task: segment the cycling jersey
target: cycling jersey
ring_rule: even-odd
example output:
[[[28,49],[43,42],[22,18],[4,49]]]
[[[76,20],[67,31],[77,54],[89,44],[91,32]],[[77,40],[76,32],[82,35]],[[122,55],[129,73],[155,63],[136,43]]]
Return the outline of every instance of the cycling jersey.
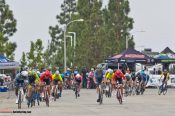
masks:
[[[40,80],[42,82],[46,82],[46,85],[50,85],[51,80],[52,82],[52,77],[51,73],[46,72],[49,74],[44,73],[41,75]]]
[[[74,70],[73,74],[74,72],[74,76],[79,73],[78,70]]]
[[[29,71],[28,80],[30,85],[31,84],[32,84],[39,81],[39,79],[38,74],[34,71]]]
[[[112,78],[114,74],[115,73],[110,74],[112,73],[107,73],[106,78],[107,79],[112,80]]]
[[[90,78],[94,78],[94,71],[90,71],[92,72],[89,72],[88,77]]]
[[[125,76],[127,81],[130,81],[131,79],[131,75],[128,73],[126,73]]]
[[[101,84],[101,81],[102,83],[104,73],[103,70],[95,70],[94,74],[95,76],[96,82],[97,84]]]
[[[164,71],[161,75],[161,79],[163,77],[164,78],[163,81],[168,80],[169,80],[169,75],[171,75],[167,72],[165,75]]]
[[[74,78],[76,82],[81,83],[82,81],[82,76],[79,77],[75,76],[75,78]]]
[[[117,82],[118,80],[119,84],[123,84],[123,80],[126,80],[126,78],[122,72],[118,70],[114,73],[114,74],[112,78],[112,80],[116,81]]]
[[[71,73],[72,75],[71,71],[67,71],[64,75],[66,77],[71,77]]]
[[[124,80],[126,79],[126,78],[122,72],[119,74],[118,74],[115,72],[112,78],[113,79],[120,78]]]
[[[62,81],[62,78],[60,74],[56,75],[55,73],[53,76],[52,74],[52,80]]]

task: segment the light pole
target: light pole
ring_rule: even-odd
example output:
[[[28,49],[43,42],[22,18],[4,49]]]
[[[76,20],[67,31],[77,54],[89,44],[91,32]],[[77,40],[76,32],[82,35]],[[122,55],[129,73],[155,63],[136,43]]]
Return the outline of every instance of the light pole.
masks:
[[[72,44],[73,40],[72,36],[70,36],[66,35],[66,37],[71,39],[71,47],[73,46],[73,42]]]
[[[64,32],[64,69],[65,73],[67,69],[66,70],[67,66],[67,62],[66,51],[66,34],[67,26],[72,23],[75,22],[81,22],[85,20],[81,19],[77,19],[79,20],[75,20],[71,21],[65,25]]]
[[[128,49],[128,44],[129,38],[126,37],[126,49]],[[141,32],[146,32],[142,30],[140,31],[134,31],[132,34],[131,32],[132,36],[134,33]]]
[[[73,63],[74,65],[75,57],[75,53],[76,41],[76,33],[74,32],[67,32],[74,35],[74,50],[73,59]]]

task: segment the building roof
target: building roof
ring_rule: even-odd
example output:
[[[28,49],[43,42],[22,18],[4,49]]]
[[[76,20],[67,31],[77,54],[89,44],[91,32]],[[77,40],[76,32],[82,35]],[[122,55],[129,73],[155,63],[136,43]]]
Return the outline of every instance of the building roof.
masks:
[[[175,54],[169,47],[167,47],[160,53],[167,54],[168,53]]]

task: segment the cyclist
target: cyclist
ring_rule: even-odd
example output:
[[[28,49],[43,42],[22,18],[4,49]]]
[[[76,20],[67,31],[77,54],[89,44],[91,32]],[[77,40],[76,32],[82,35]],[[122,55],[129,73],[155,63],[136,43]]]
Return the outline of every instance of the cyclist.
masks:
[[[144,70],[143,69],[140,73],[141,77],[141,80],[140,87],[143,83],[143,90],[145,90],[147,82],[147,75],[146,75]]]
[[[128,67],[125,74],[126,80],[126,84],[130,86],[128,87],[131,87],[131,82],[132,84],[131,77],[131,73]]]
[[[169,80],[170,76],[169,71],[168,73],[167,69],[164,69],[164,70],[161,75],[160,80],[163,76],[162,85],[166,84],[164,85],[167,86],[167,81]]]
[[[74,80],[75,84],[78,84],[78,98],[80,95],[80,89],[82,85],[82,77],[79,73],[75,75],[77,76],[74,77]]]
[[[27,92],[28,90],[26,97],[27,98],[31,97],[32,93],[32,88],[33,86],[36,87],[34,86],[39,85],[39,78],[37,74],[34,70],[30,70],[32,71],[28,71],[28,80],[29,84],[27,88]],[[38,87],[38,89],[39,89],[39,88]]]
[[[20,74],[20,72],[16,75],[15,80],[15,87],[16,85],[15,89],[16,99],[16,103],[18,103],[18,91],[20,86],[22,86],[24,89],[25,86],[25,80],[27,80],[28,76],[28,72],[26,71],[22,71]],[[26,90],[22,90],[24,91]]]
[[[40,78],[40,80],[43,84],[43,81],[46,85],[46,86],[48,93],[48,94],[51,99],[50,92],[50,88],[51,90],[50,84],[52,81],[52,73],[51,75],[50,71],[47,70],[43,73],[42,74]]]
[[[89,89],[93,87],[94,73],[94,68],[91,68],[91,70],[88,74],[87,83],[87,88]]]
[[[112,78],[114,74],[112,69],[108,69],[108,73],[106,74],[106,78],[105,82],[106,80],[106,85],[108,85],[112,84]],[[112,93],[112,88],[113,88],[111,85],[111,91]]]
[[[106,81],[107,83],[111,83],[112,78],[114,74],[112,69],[108,69],[108,73],[106,75]]]
[[[57,84],[58,84],[58,87],[60,91],[59,95],[61,98],[62,92],[62,88],[63,80],[61,76],[59,71],[58,70],[55,72],[56,73],[52,75],[53,85],[54,85],[53,88],[52,96],[54,96],[54,92]]]
[[[102,70],[102,66],[103,65],[99,64],[98,63],[97,68],[94,73],[95,78],[94,79],[95,85],[96,83],[96,88],[98,97],[97,102],[100,102],[99,96],[98,92],[99,94],[99,85],[103,82],[104,78],[104,71]]]
[[[119,70],[116,70],[112,78],[113,84],[117,84],[116,83],[118,80],[119,84],[121,90],[122,96],[123,98],[123,83],[125,79],[126,81],[126,78],[122,72],[120,71],[122,70],[117,69]]]
[[[78,73],[79,75],[78,67],[76,66],[73,72],[73,73],[75,77]]]
[[[65,79],[65,81],[67,88],[71,89],[69,88],[71,88],[71,83],[72,73],[70,69],[71,68],[68,68],[64,75]]]

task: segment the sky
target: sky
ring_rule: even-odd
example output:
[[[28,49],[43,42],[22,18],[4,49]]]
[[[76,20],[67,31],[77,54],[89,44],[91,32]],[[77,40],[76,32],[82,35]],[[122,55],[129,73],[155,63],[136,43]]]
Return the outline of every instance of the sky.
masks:
[[[134,19],[134,27],[131,32],[134,36],[134,40],[136,44],[135,47],[139,51],[145,48],[150,48],[154,51],[158,51],[158,52],[162,51],[165,47],[169,47],[175,51],[175,17],[175,13],[172,12],[175,11],[174,3],[175,5],[175,0],[129,0],[131,12],[130,12],[129,16]],[[14,14],[14,16],[17,20],[17,32],[9,40],[17,43],[17,48],[15,52],[15,60],[19,62],[23,51],[28,52],[30,48],[30,41],[34,41],[37,39],[43,39],[44,47],[48,46],[47,45],[48,40],[51,40],[51,37],[49,36],[48,29],[49,26],[54,26],[57,22],[56,15],[60,13],[60,6],[63,0],[6,0]],[[103,0],[106,4],[108,0]]]

